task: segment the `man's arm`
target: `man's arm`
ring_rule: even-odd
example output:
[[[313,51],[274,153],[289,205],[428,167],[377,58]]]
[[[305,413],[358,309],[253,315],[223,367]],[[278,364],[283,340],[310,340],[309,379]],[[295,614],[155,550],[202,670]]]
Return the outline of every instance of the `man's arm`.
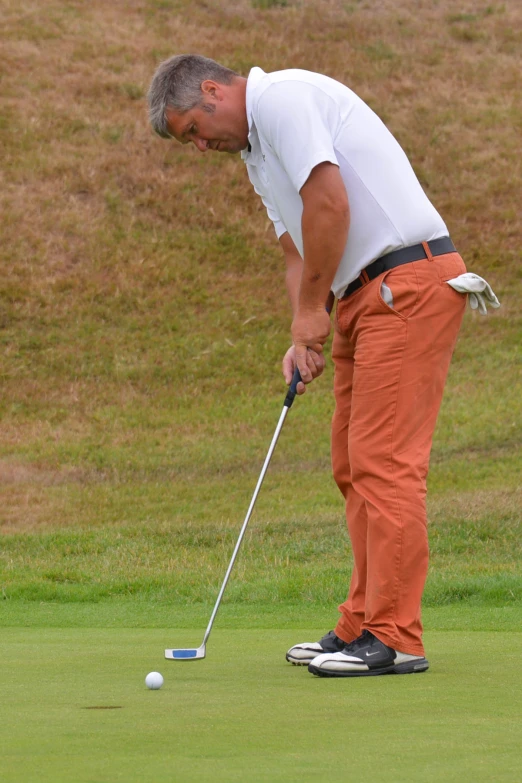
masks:
[[[326,162],[315,167],[300,192],[303,203],[302,228],[304,251],[304,267],[299,296],[299,309],[323,309],[346,245],[350,217],[347,193],[338,167],[333,164]]]
[[[310,382],[314,377],[307,364],[307,349],[311,349],[320,354],[330,331],[330,321],[325,305],[330,295],[331,286],[344,251],[347,239],[350,219],[348,197],[338,166],[325,162],[315,167],[300,192],[303,203],[302,225],[304,256],[297,305],[292,325],[292,336],[295,348],[297,363],[304,382]]]
[[[297,313],[299,292],[303,267],[303,260],[293,241],[288,232],[286,232],[280,236],[279,241],[284,253],[286,265],[286,285],[293,316]]]
[[[286,283],[293,316],[297,313],[300,287],[303,268],[303,260],[289,233],[285,232],[279,239],[282,248],[284,252],[286,265]],[[285,354],[282,364],[282,370],[286,382],[290,385],[296,365],[295,347],[293,344]],[[324,357],[313,351],[307,351],[307,362],[313,378],[321,374],[324,368]],[[297,385],[298,394],[304,393],[305,389],[304,382]]]

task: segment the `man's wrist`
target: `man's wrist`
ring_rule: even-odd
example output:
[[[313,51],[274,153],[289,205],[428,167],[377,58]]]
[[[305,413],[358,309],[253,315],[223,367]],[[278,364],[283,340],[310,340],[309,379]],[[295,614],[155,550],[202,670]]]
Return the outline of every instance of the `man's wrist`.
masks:
[[[302,313],[306,312],[309,313],[324,312],[325,308],[329,313],[332,305],[328,306],[331,302],[333,293],[329,292],[328,295],[323,298],[318,299],[314,297],[314,299],[298,299],[298,305],[297,312]]]
[[[303,271],[298,298],[298,305],[299,309],[305,309],[309,311],[324,309],[331,293],[331,286],[335,275],[333,271],[326,269],[313,271],[309,269]]]

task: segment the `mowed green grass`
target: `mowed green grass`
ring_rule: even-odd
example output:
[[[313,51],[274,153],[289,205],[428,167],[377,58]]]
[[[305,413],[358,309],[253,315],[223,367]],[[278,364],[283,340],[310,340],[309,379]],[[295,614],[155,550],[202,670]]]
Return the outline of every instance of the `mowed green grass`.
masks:
[[[111,781],[168,783],[268,781],[347,780],[384,774],[389,781],[519,781],[520,768],[520,703],[522,636],[511,632],[477,631],[427,631],[426,640],[432,665],[427,674],[346,679],[320,679],[284,661],[284,651],[294,642],[317,638],[324,628],[310,626],[292,629],[215,629],[204,661],[185,663],[166,662],[162,657],[165,645],[186,646],[201,642],[201,628],[159,629],[44,628],[4,629],[0,643],[2,712],[0,727],[2,779],[14,783],[31,781],[89,783]],[[161,691],[147,691],[143,679],[149,670],[161,670],[166,680]]]

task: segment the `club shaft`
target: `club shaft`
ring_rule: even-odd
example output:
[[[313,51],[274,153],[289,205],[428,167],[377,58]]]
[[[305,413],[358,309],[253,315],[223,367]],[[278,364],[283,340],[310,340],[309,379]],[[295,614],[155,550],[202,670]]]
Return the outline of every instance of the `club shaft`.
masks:
[[[289,408],[285,405],[282,412],[263,466],[249,507],[244,521],[229,565],[225,576],[217,599],[208,625],[204,636],[203,645],[205,645],[209,636],[223,595],[239,550],[250,518],[270,461],[275,448]]]

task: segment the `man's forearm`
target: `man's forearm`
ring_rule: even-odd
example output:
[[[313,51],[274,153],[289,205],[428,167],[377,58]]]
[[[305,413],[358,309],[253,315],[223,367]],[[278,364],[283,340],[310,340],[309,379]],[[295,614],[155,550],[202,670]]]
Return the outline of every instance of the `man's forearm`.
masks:
[[[337,166],[325,162],[315,167],[300,192],[303,204],[302,225],[304,263],[299,295],[298,309],[309,312],[323,308],[329,296],[333,280],[344,252],[348,235],[350,219],[349,201],[345,186]]]
[[[299,305],[299,293],[303,269],[303,261],[301,257],[297,256],[286,257],[286,284],[288,296],[291,306],[293,317],[297,313]],[[325,304],[327,311],[332,312],[335,297],[332,291],[329,291]]]
[[[305,205],[303,212],[302,221],[304,252],[304,259],[297,307],[309,310],[317,309],[325,306],[330,295],[331,287],[346,245],[349,226],[349,215],[347,211],[333,210],[328,207],[316,209]]]
[[[286,265],[286,285],[293,316],[297,312],[298,306],[298,301],[303,265],[303,260],[288,232],[286,232],[278,238],[284,253]]]
[[[298,308],[299,292],[301,282],[303,266],[303,262],[300,256],[294,256],[290,257],[286,256],[286,285],[292,311],[292,315],[296,314]]]

